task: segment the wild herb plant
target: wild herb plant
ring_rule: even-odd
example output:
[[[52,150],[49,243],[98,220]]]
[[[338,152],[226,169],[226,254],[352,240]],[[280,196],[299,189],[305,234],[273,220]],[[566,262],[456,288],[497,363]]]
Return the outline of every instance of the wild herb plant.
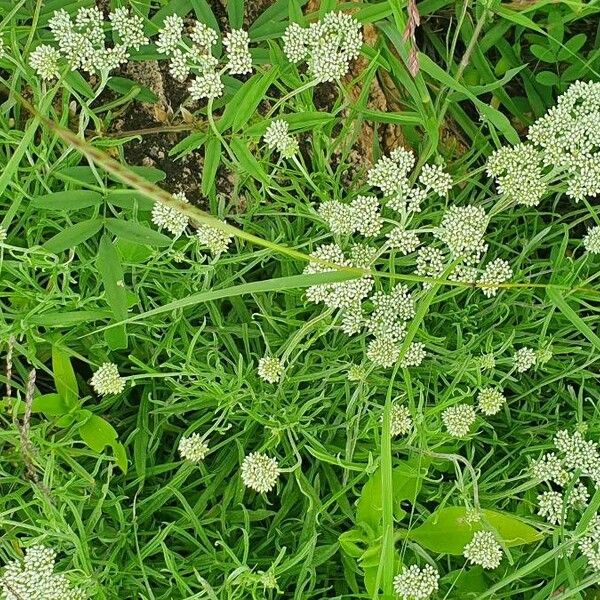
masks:
[[[598,277],[600,246],[600,85],[596,3],[413,2],[338,2],[155,0],[68,3],[61,0],[0,1],[0,74],[2,105],[0,260],[4,395],[0,401],[0,594],[8,600],[45,599],[432,598],[594,598],[600,582],[600,505]]]

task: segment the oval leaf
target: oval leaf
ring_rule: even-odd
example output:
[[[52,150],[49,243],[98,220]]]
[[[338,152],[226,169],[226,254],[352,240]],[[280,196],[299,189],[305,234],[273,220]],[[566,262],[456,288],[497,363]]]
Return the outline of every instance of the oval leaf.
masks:
[[[475,532],[484,529],[491,529],[500,537],[500,541],[507,547],[516,546],[534,542],[542,538],[542,534],[520,519],[509,514],[485,509],[482,510],[482,518],[479,522],[469,523],[466,517],[467,511],[465,507],[454,506],[440,509],[431,514],[421,526],[406,533],[408,537],[433,552],[461,555],[466,544],[470,542]]]
[[[32,201],[32,206],[36,208],[64,211],[76,210],[102,204],[102,195],[98,192],[86,190],[72,190],[70,191],[58,192],[36,197]]]
[[[71,226],[54,236],[43,244],[42,247],[55,254],[70,248],[74,247],[90,238],[98,232],[102,226],[102,221],[96,219],[81,222]]]
[[[138,223],[134,221],[126,221],[114,218],[110,218],[106,220],[106,228],[113,234],[122,239],[141,244],[153,246],[167,246],[172,243],[172,239],[165,235]]]

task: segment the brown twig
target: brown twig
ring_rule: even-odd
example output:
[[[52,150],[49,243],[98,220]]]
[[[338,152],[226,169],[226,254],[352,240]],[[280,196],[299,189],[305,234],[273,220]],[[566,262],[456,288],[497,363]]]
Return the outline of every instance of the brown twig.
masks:
[[[415,77],[419,71],[420,68],[415,33],[416,29],[420,24],[420,16],[416,2],[416,0],[408,0],[407,6],[408,20],[403,36],[404,42],[411,41],[411,46],[409,51],[408,64],[408,69],[412,76]]]
[[[30,439],[31,420],[33,399],[35,391],[36,370],[32,368],[28,377],[25,395],[25,410],[20,430],[21,448],[24,462],[27,468],[28,475],[35,483],[39,483],[39,478],[33,460],[33,446]]]

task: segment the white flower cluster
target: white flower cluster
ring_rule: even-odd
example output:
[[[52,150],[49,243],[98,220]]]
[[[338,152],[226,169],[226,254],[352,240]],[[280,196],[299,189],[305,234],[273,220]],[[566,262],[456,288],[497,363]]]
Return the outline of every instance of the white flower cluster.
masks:
[[[424,600],[431,597],[438,589],[439,583],[439,573],[432,565],[425,565],[422,569],[414,564],[408,567],[404,566],[400,574],[396,575],[393,582],[395,593],[403,600]]]
[[[496,569],[500,564],[503,557],[503,551],[494,534],[489,531],[476,531],[473,536],[472,540],[466,545],[463,551],[463,556],[472,564],[480,565],[485,569]]]
[[[392,436],[407,435],[411,430],[413,426],[413,421],[409,409],[399,402],[393,402],[391,408],[391,426],[390,428]]]
[[[578,546],[582,554],[587,560],[589,570],[597,574],[600,570],[600,515],[596,515],[592,518],[585,535],[580,541]]]
[[[125,389],[125,379],[120,376],[117,365],[113,363],[105,362],[94,373],[90,382],[96,393],[101,396],[115,394],[119,394]]]
[[[362,36],[360,23],[350,15],[340,12],[330,12],[322,19],[304,29],[294,22],[287,28],[283,36],[284,52],[290,61],[294,63],[306,61],[310,75],[318,82],[323,82],[340,80],[349,70],[351,61],[358,57],[362,43]]]
[[[40,545],[36,545],[26,549],[23,560],[16,560],[7,564],[0,580],[0,591],[4,600],[84,600],[87,596],[81,589],[72,587],[64,575],[54,573],[56,554],[54,550]]]
[[[335,199],[322,202],[316,211],[339,242],[322,245],[310,256],[344,267],[372,268],[374,260],[390,248],[396,248],[406,255],[415,252],[414,271],[417,276],[434,279],[440,278],[450,262],[442,250],[433,246],[422,245],[417,232],[407,227],[424,200],[431,195],[445,196],[452,186],[452,179],[440,166],[424,165],[416,186],[411,186],[409,174],[415,163],[414,153],[400,147],[378,160],[367,175],[368,183],[381,191],[383,198],[372,195],[360,195],[348,202]],[[364,331],[374,337],[368,343],[366,355],[376,365],[387,369],[399,361],[401,367],[417,367],[427,355],[423,342],[412,342],[401,357],[402,343],[407,330],[406,323],[414,317],[415,298],[406,286],[398,286],[386,296],[382,291],[372,292],[373,281],[369,273],[360,278],[339,283],[314,285],[307,289],[307,298],[314,303],[322,302],[328,307],[342,310],[341,330],[350,336]],[[454,271],[454,279],[468,278],[469,283],[477,283],[487,297],[495,295],[500,284],[509,279],[513,272],[505,261],[497,258],[482,269],[468,265],[480,261],[488,248],[484,240],[488,220],[484,210],[475,206],[450,207],[435,230],[434,235],[448,247],[451,259],[463,261]],[[386,234],[387,242],[381,247],[353,244],[347,257],[343,245],[358,235],[378,240],[388,219],[382,213],[389,208],[400,221]],[[310,274],[328,272],[335,268],[315,262],[309,263],[304,272]],[[280,134],[283,140],[288,131],[283,129],[265,140],[273,147]],[[432,286],[432,282],[424,281],[421,286],[425,291]]]
[[[557,104],[529,128],[528,143],[499,149],[489,158],[487,166],[489,176],[495,177],[499,192],[515,202],[529,206],[537,206],[552,184],[560,183],[566,186],[566,194],[577,201],[600,194],[600,133],[598,124],[600,120],[600,83],[576,81],[557,99]]]
[[[480,391],[477,398],[479,410],[485,415],[489,416],[497,414],[502,408],[506,402],[506,399],[502,391],[492,387],[486,387]]]
[[[461,438],[467,436],[471,427],[477,418],[476,413],[472,406],[465,404],[457,404],[445,409],[442,415],[442,420],[448,432],[451,436]]]
[[[586,235],[583,239],[583,243],[585,248],[589,253],[594,254],[600,254],[600,226],[594,226],[589,228]]]
[[[149,41],[143,33],[143,19],[137,15],[132,15],[127,8],[118,8],[109,14],[113,35],[117,39],[111,47],[107,46],[105,30],[107,26],[100,10],[95,7],[88,8],[82,7],[77,11],[74,21],[65,9],[55,11],[48,25],[58,46],[58,50],[48,45],[39,46],[31,55],[28,61],[42,79],[51,79],[59,76],[59,58],[63,56],[72,70],[80,69],[90,73],[107,73],[128,61],[130,48],[138,49]]]
[[[264,135],[263,139],[269,148],[277,150],[284,158],[290,158],[296,154],[299,150],[298,141],[294,137],[289,134],[289,126],[287,122],[282,120],[274,120],[268,127]]]
[[[513,360],[515,368],[518,373],[522,373],[527,371],[531,368],[536,365],[537,359],[537,354],[532,348],[528,347],[523,347],[516,351],[513,357]]]
[[[202,246],[206,246],[214,256],[218,256],[226,252],[230,245],[233,236],[230,234],[210,225],[201,223],[197,225],[196,236]]]
[[[224,86],[220,76],[226,71],[233,75],[250,73],[252,69],[252,59],[248,48],[249,40],[247,32],[240,30],[233,30],[225,36],[223,43],[227,51],[227,62],[219,72],[219,60],[213,56],[213,48],[218,40],[218,33],[203,23],[196,21],[191,28],[188,35],[184,37],[185,21],[176,14],[165,17],[155,45],[158,52],[166,55],[170,60],[170,74],[179,81],[184,83],[192,73],[194,77],[188,88],[192,99],[199,100],[204,98],[213,99],[223,95]]]
[[[570,509],[582,510],[587,506],[590,495],[588,488],[590,484],[595,488],[600,487],[600,449],[598,443],[591,441],[586,441],[583,435],[577,430],[572,434],[565,430],[561,430],[555,435],[554,442],[557,452],[548,452],[532,463],[531,468],[531,474],[537,480],[545,482],[553,487],[564,488],[573,483],[572,488],[568,495],[554,489],[538,494],[538,514],[554,525],[562,524],[565,516]]]
[[[155,202],[151,213],[152,222],[160,228],[164,228],[178,238],[183,233],[188,225],[189,219],[185,214],[175,208],[166,205],[160,202]],[[172,195],[183,203],[190,203],[184,193],[177,193]]]
[[[204,460],[209,451],[209,447],[202,437],[199,433],[194,433],[188,437],[182,437],[178,446],[178,450],[181,457],[191,462],[198,463]]]
[[[284,366],[281,360],[275,357],[266,356],[259,359],[258,368],[258,374],[261,379],[269,383],[275,383],[279,382],[284,371]]]
[[[262,453],[254,452],[245,457],[241,467],[241,475],[244,485],[260,493],[269,492],[277,483],[280,473],[277,460]]]

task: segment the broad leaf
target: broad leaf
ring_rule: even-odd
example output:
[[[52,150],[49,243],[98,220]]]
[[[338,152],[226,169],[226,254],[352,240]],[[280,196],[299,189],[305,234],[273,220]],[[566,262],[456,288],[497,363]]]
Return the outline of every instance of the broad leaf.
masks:
[[[67,407],[72,407],[77,403],[79,398],[78,386],[74,371],[68,354],[58,346],[52,346],[52,359],[53,377],[58,395],[62,398]]]
[[[494,531],[503,545],[510,547],[535,542],[543,537],[541,533],[520,519],[510,514],[485,509],[481,510],[481,519],[475,523],[467,519],[467,511],[465,507],[453,506],[442,508],[431,514],[421,526],[406,533],[408,537],[433,552],[461,555],[466,544],[470,542],[475,532],[480,530],[487,529]]]
[[[102,228],[102,221],[98,219],[84,221],[68,227],[44,243],[42,247],[55,254],[74,247],[95,235]]]

